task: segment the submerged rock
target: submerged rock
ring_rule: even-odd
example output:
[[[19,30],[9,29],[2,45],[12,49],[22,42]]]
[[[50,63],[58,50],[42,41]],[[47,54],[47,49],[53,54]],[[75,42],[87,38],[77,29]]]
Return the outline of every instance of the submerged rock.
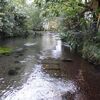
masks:
[[[0,53],[0,57],[5,56],[10,56],[12,54],[10,53],[2,53],[1,55]]]
[[[36,45],[36,43],[27,43],[23,45],[26,46],[27,46],[27,47]]]
[[[16,53],[20,53],[24,51],[24,48],[19,48],[15,50]]]
[[[96,65],[96,64],[95,60],[91,59],[93,60],[88,59],[84,59],[90,63],[88,64]]]
[[[20,63],[20,61],[14,61],[14,63]]]
[[[69,58],[62,58],[61,61],[66,62],[73,62],[73,60]]]
[[[64,100],[74,100],[74,94],[70,93],[72,92],[68,92],[64,94],[63,93],[62,98]]]
[[[94,67],[97,72],[100,72],[100,64],[96,65]]]
[[[23,56],[24,54],[25,48],[19,48],[15,50],[14,53],[15,53],[14,57],[17,58],[20,56]]]
[[[15,70],[20,70],[22,68],[18,67],[15,67]]]
[[[18,72],[14,69],[12,69],[8,71],[8,75],[14,76],[12,75],[17,75]]]
[[[17,58],[20,56],[18,55],[13,56],[16,58]]]
[[[23,53],[19,53],[18,56],[23,56],[24,54]]]

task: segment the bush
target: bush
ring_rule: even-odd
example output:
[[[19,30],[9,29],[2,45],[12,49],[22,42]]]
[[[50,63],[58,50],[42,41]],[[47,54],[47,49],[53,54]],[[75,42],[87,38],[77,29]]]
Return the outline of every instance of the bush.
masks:
[[[39,10],[32,6],[24,5],[23,3],[21,4],[17,2],[19,1],[13,1],[9,2],[11,1],[2,0],[0,3],[1,7],[0,5],[0,37],[3,38],[9,37],[24,36],[26,37],[28,35],[28,31],[31,30],[33,30],[33,28],[41,30],[42,28],[41,18],[40,17]],[[19,5],[16,5],[17,4]]]

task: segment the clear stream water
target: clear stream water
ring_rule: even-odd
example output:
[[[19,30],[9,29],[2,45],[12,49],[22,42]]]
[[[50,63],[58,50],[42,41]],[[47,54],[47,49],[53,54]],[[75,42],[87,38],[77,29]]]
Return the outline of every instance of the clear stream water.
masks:
[[[1,56],[0,59],[0,100],[100,100],[100,73],[90,64],[77,55],[70,52],[70,50],[68,46],[64,46],[56,34],[48,32],[43,35],[44,36],[33,38],[32,37],[25,39],[12,39],[10,40],[0,41],[0,45],[3,46],[11,47],[15,50],[19,50],[21,49],[23,50],[19,52],[21,53],[16,53],[16,52],[8,56]],[[17,69],[15,70],[19,73],[18,74],[13,76],[9,75],[8,76],[8,71],[12,69]],[[73,62],[65,62],[61,60],[63,58],[69,58],[73,60]]]

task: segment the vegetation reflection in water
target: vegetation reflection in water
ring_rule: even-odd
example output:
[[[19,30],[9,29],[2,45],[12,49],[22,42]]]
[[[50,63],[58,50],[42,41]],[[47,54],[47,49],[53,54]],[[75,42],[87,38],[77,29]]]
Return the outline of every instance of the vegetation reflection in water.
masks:
[[[1,100],[42,100],[40,99],[47,100],[62,100],[62,95],[63,95],[69,91],[72,93],[76,92],[77,90],[77,88],[72,80],[64,80],[60,78],[56,78],[52,77],[47,73],[46,74],[43,68],[42,64],[38,64],[30,63],[34,65],[33,66],[31,70],[32,70],[29,76],[28,77],[27,82],[24,82],[22,86],[18,86],[14,89],[10,90],[10,89],[5,92],[3,96],[2,95]],[[60,57],[62,52],[61,47],[61,42],[60,40],[56,40],[56,38],[54,35],[52,38],[52,34],[44,34],[44,35],[41,39],[41,43],[40,41],[38,45],[38,43],[35,45],[40,46],[40,42],[42,45],[41,46],[41,53],[43,53],[39,55],[38,52],[36,52],[40,59],[42,59],[50,57],[56,59]],[[29,58],[31,61],[27,60],[25,60],[24,64],[27,66],[29,66],[29,64],[34,58],[35,56],[32,54],[30,57],[29,54],[23,59]],[[48,41],[46,43],[50,45],[45,45],[45,43],[44,39]],[[22,76],[23,79],[26,76]],[[29,48],[29,52],[30,51],[31,48]],[[27,73],[27,70],[24,72]],[[30,52],[32,53],[34,52]],[[28,42],[29,44],[29,41]]]

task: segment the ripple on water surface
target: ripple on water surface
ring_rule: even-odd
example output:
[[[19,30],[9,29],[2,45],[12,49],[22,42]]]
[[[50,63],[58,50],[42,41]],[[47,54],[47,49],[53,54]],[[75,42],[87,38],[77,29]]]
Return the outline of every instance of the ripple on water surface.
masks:
[[[73,93],[76,91],[76,88],[73,82],[71,81],[67,81],[67,82],[63,80],[52,78],[51,78],[47,75],[44,74],[41,69],[42,66],[40,65],[35,65],[35,69],[27,81],[20,90],[16,90],[18,89],[14,90],[11,94],[10,91],[7,95],[6,93],[4,98],[3,96],[1,100],[62,100],[62,95],[68,92],[69,90],[72,94]]]

